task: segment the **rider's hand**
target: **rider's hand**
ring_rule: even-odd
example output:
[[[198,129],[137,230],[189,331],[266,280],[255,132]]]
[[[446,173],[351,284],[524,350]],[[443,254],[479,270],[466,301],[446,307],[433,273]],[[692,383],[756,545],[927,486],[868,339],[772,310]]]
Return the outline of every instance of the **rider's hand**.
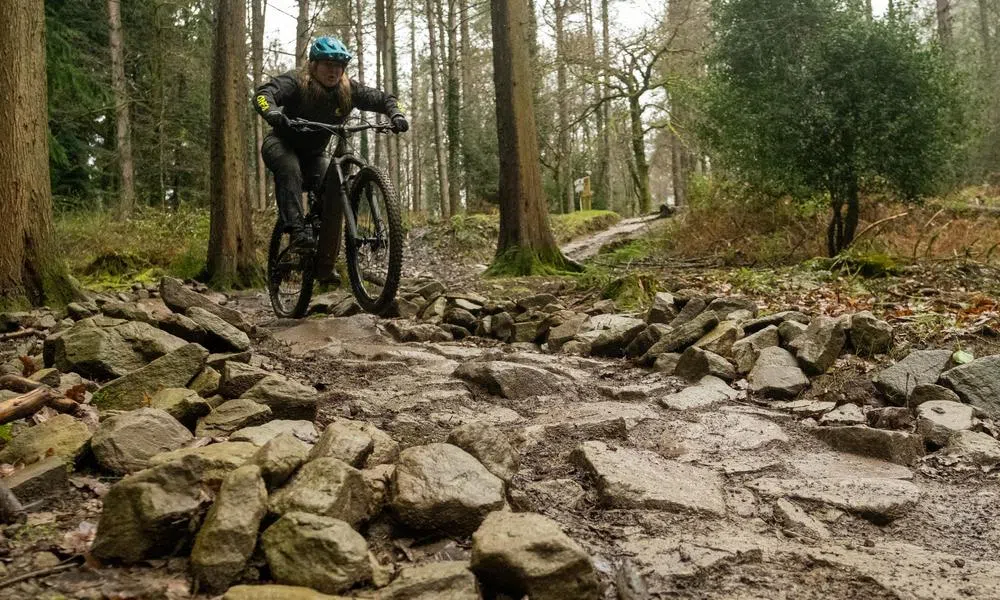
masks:
[[[278,131],[287,131],[291,126],[291,121],[283,112],[275,110],[267,113],[264,117],[267,122]]]
[[[402,133],[408,131],[409,127],[409,123],[403,114],[397,113],[391,117],[391,122],[393,127],[395,131]]]

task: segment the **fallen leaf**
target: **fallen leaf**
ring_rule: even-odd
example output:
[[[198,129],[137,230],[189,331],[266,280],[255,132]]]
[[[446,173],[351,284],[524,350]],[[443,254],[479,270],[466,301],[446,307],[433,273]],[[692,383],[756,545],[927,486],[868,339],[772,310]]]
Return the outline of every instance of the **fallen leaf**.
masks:
[[[65,396],[79,403],[83,403],[87,389],[86,384],[81,383],[73,386],[65,391]]]
[[[86,476],[72,476],[69,480],[72,485],[78,489],[85,489],[90,491],[99,497],[103,497],[109,489],[108,485],[92,477]]]
[[[77,528],[66,533],[59,547],[66,554],[84,554],[89,551],[97,532],[97,525],[89,521],[84,521],[79,524]]]
[[[30,356],[25,356],[23,355],[18,357],[18,358],[22,364],[22,376],[28,377],[38,371],[38,368],[34,361]]]

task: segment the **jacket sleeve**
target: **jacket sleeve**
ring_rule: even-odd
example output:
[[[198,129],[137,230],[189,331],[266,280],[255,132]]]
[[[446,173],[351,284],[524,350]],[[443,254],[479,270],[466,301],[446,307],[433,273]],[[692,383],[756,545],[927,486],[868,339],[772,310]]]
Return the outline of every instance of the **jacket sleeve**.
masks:
[[[253,105],[255,109],[262,117],[278,107],[288,104],[298,93],[298,80],[293,71],[275,77],[258,88],[253,99]]]
[[[397,114],[401,114],[397,104],[397,100],[394,95],[375,88],[365,86],[352,79],[351,82],[352,105],[360,110],[380,113],[391,117]]]

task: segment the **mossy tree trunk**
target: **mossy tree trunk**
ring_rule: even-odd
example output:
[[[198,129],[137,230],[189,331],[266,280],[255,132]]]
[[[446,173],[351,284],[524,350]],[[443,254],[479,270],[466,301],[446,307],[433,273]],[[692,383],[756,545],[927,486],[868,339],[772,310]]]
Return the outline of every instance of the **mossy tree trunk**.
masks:
[[[125,71],[122,28],[120,10],[120,0],[108,0],[109,45],[110,49],[112,84],[115,102],[116,147],[119,170],[119,194],[118,211],[121,216],[127,216],[134,211],[136,200],[134,173],[134,165],[132,149],[130,110]]]
[[[246,124],[246,61],[245,4],[243,0],[218,0],[216,18],[212,80],[211,137],[211,207],[210,234],[206,275],[212,285],[220,288],[253,286],[260,280],[260,271],[256,261],[248,186]]]
[[[460,197],[460,188],[462,179],[460,162],[461,146],[460,91],[458,44],[457,4],[456,0],[448,0],[447,5],[448,12],[447,19],[447,83],[445,92],[446,122],[448,145],[447,159],[449,177],[453,180],[449,188],[449,210],[452,215],[458,214],[461,210]]]
[[[430,72],[431,84],[435,155],[438,174],[439,192],[439,201],[441,217],[446,218],[450,216],[450,186],[448,168],[448,164],[445,157],[445,145],[440,106],[440,96],[438,70],[439,66],[438,55],[438,42],[435,31],[435,9],[440,10],[440,0],[425,0],[431,67]]]
[[[63,263],[56,257],[52,240],[52,201],[49,172],[44,4],[42,0],[3,0],[0,4],[0,104],[5,110],[0,126],[0,207],[4,215],[0,222],[0,310],[8,308],[24,308],[31,305],[63,304],[72,299],[76,292]]]
[[[542,188],[538,142],[533,101],[533,80],[527,35],[531,19],[526,0],[491,0],[494,76],[500,169],[499,182],[500,226],[497,254],[490,270],[492,274],[527,275],[555,270],[576,270],[578,266],[565,259],[559,250],[549,225],[546,200]]]
[[[262,0],[252,0],[252,13],[251,22],[252,26],[251,41],[253,84],[255,90],[262,84],[263,74],[263,45],[265,17]],[[256,193],[255,207],[262,210],[268,207],[266,190],[267,186],[266,171],[262,155],[260,151],[264,135],[264,120],[253,118],[255,142],[254,149],[256,171],[255,175]]]

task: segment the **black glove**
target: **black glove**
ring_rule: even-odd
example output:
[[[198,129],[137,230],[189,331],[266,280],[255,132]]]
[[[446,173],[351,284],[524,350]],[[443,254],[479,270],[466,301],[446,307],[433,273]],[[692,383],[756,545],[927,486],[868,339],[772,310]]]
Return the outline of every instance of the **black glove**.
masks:
[[[291,128],[291,121],[283,112],[274,110],[267,113],[264,116],[265,121],[278,131],[285,131]]]
[[[409,127],[409,123],[403,114],[397,113],[391,117],[391,122],[395,131],[402,133],[408,131]]]

